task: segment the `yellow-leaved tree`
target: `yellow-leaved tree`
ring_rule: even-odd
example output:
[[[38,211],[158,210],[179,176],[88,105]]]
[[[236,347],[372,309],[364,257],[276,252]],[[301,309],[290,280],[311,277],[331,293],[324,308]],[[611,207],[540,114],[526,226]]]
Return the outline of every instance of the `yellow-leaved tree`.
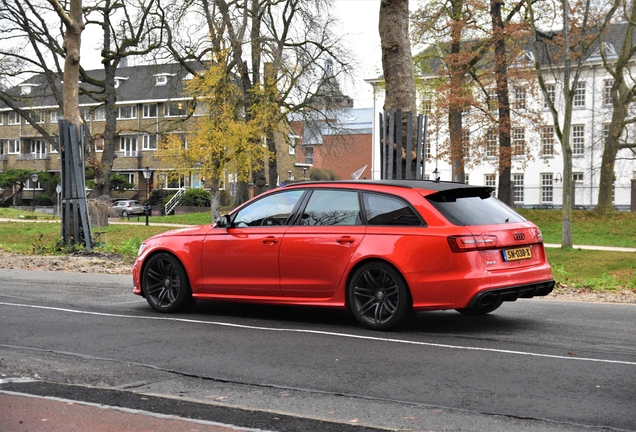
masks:
[[[268,148],[263,145],[264,137],[276,126],[272,124],[280,119],[280,111],[267,95],[271,91],[262,86],[255,86],[250,97],[253,101],[246,112],[244,97],[235,77],[227,73],[228,69],[223,55],[218,55],[222,60],[210,64],[206,70],[195,76],[186,84],[186,94],[196,102],[198,116],[192,118],[191,127],[187,134],[169,134],[158,145],[157,156],[162,159],[162,166],[171,169],[164,172],[171,178],[196,175],[205,180],[205,186],[210,188],[211,196],[211,215],[213,222],[219,215],[220,192],[219,188],[226,173],[237,174],[237,181],[249,181],[252,172],[263,168],[264,161],[274,156],[268,154]]]

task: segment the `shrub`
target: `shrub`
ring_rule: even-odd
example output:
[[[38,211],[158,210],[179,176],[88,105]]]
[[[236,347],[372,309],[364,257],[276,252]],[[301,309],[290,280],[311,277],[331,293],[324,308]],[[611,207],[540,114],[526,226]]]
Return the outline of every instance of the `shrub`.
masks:
[[[50,196],[43,194],[38,194],[40,195],[36,195],[33,201],[33,205],[36,206],[52,206],[55,204],[53,200]]]
[[[182,197],[180,201],[179,205],[184,206],[209,207],[211,203],[211,198],[209,192],[205,190],[197,188],[191,188],[186,191]]]
[[[316,181],[320,181],[329,180],[329,181],[338,180],[338,177],[335,172],[329,169],[324,169],[312,168],[309,172],[309,176],[310,180]]]

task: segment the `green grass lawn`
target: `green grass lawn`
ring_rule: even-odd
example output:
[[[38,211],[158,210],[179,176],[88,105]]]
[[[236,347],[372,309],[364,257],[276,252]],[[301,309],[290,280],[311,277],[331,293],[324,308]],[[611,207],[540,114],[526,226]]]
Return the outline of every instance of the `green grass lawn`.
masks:
[[[545,248],[557,282],[573,287],[600,290],[636,290],[636,253],[599,251],[575,249]],[[160,223],[195,225],[211,223],[209,212],[149,218],[150,226],[145,226],[145,217],[132,218],[133,225],[109,224],[96,240],[96,250],[121,254],[132,261],[141,242],[152,235],[169,230],[174,227],[155,225]],[[617,212],[601,217],[589,211],[573,211],[573,244],[628,247],[636,248],[636,213]],[[61,254],[69,252],[57,246],[60,236],[60,223],[49,223],[0,222],[0,250],[20,253]],[[534,210],[518,209],[519,213],[539,226],[543,233],[545,243],[561,243],[561,212],[557,210]],[[54,218],[22,211],[0,208],[0,218],[27,218],[37,216],[38,220]]]

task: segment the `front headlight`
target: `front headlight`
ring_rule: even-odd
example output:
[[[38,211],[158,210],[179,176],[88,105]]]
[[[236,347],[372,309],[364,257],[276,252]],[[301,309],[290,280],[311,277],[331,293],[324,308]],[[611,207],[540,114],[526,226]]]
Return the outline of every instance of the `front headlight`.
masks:
[[[143,243],[142,243],[139,248],[137,256],[140,256],[147,246],[147,244]]]

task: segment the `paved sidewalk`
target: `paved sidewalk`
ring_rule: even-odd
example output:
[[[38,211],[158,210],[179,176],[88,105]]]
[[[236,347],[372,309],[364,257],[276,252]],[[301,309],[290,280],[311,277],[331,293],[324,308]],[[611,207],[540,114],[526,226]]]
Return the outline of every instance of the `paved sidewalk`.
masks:
[[[247,428],[201,420],[187,419],[176,416],[160,414],[139,410],[122,408],[58,398],[46,397],[10,392],[0,392],[0,429],[4,432],[87,432],[170,432],[174,431],[213,432],[264,431],[261,429]]]

